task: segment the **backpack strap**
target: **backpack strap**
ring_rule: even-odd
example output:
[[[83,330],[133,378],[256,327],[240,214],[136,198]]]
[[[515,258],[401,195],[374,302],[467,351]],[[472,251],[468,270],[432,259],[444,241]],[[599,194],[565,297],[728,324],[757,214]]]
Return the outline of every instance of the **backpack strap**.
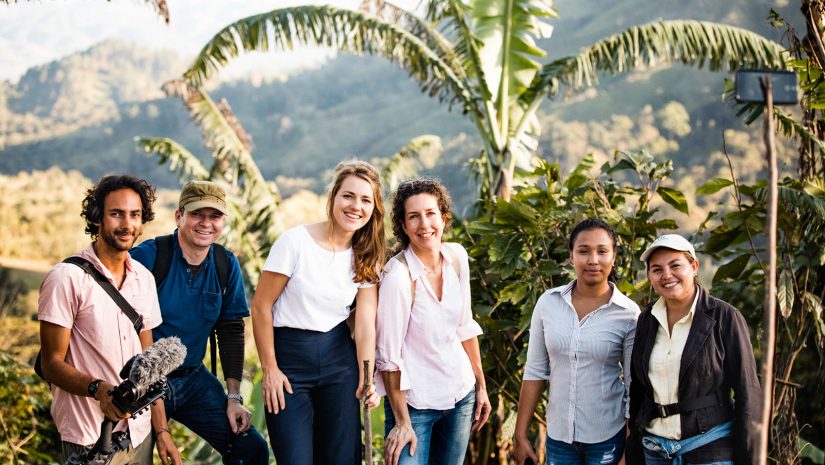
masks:
[[[79,256],[73,256],[65,259],[63,262],[73,264],[81,268],[95,280],[114,301],[123,312],[131,321],[136,332],[139,335],[143,325],[143,319],[126,300],[122,295],[102,273],[89,261]]]
[[[222,295],[225,295],[228,285],[228,278],[230,266],[230,260],[228,252],[224,246],[214,243],[212,247],[214,264],[218,277]]]
[[[173,235],[158,236],[155,239],[157,250],[155,261],[151,271],[155,279],[156,286],[158,290],[168,274],[171,264],[173,252]]]

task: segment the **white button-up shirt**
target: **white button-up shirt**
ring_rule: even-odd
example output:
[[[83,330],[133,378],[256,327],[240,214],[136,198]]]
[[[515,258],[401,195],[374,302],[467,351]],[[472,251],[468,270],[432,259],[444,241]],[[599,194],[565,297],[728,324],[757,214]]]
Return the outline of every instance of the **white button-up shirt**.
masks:
[[[661,405],[668,405],[679,401],[678,392],[681,358],[692,325],[699,293],[696,291],[696,296],[687,315],[675,323],[670,334],[668,330],[668,321],[666,304],[663,298],[659,299],[651,309],[651,314],[655,317],[659,324],[655,341],[651,351],[648,374],[653,391],[655,402]],[[647,428],[648,432],[660,436],[672,439],[681,439],[681,416],[677,414],[668,417],[653,419]]]
[[[473,320],[471,308],[468,254],[459,244],[444,243],[441,250],[443,283],[441,301],[437,298],[426,276],[426,269],[418,257],[408,248],[403,252],[409,268],[394,257],[389,261],[380,284],[377,317],[376,367],[380,371],[400,371],[400,389],[406,393],[407,403],[415,409],[450,410],[473,389],[475,379],[469,359],[461,343],[482,333],[480,326]],[[381,375],[376,373],[376,384],[379,395],[386,395]],[[453,256],[459,261],[459,275],[454,271]],[[414,281],[414,300],[412,281]]]
[[[547,408],[547,432],[552,439],[565,442],[597,443],[611,438],[624,427],[628,411],[631,356],[639,307],[615,288],[608,303],[592,312],[580,321],[572,304],[572,292],[575,282],[547,291],[539,298],[532,316],[524,380],[549,380],[549,398]]]

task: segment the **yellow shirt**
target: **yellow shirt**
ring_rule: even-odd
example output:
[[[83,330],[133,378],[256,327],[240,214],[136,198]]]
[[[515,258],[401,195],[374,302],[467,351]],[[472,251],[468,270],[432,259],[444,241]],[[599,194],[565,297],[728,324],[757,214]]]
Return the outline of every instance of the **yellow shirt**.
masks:
[[[674,324],[671,335],[669,334],[666,304],[662,297],[652,307],[651,313],[659,323],[656,338],[651,353],[648,371],[648,377],[653,388],[654,400],[657,404],[664,405],[678,402],[678,386],[681,358],[694,317],[698,296],[697,292],[688,314]],[[671,439],[681,439],[681,433],[680,414],[661,418],[657,418],[651,421],[647,428],[648,433]]]

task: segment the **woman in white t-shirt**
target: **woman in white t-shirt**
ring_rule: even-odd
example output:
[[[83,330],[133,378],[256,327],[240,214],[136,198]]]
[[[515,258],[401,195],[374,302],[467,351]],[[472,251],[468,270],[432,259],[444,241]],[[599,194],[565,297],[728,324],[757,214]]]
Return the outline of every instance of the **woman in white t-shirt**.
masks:
[[[362,395],[362,361],[368,361],[371,375],[374,359],[378,275],[385,255],[382,194],[379,174],[369,163],[353,160],[338,164],[328,198],[326,222],[297,226],[283,233],[273,246],[264,266],[252,303],[252,315],[254,335],[263,372],[262,392],[270,441],[277,462],[285,464],[334,464],[349,465],[361,463],[359,399]],[[354,321],[354,345],[346,321],[350,315],[353,297],[357,302]],[[380,398],[370,389],[368,405],[375,407]]]
[[[420,178],[400,184],[393,199],[392,214],[393,231],[401,252],[389,261],[380,287],[377,326],[376,365],[382,376],[377,378],[379,393],[388,395],[385,404],[385,460],[387,465],[406,464],[459,465],[463,463],[471,431],[479,430],[486,421],[491,409],[487,394],[477,337],[482,330],[473,319],[471,309],[468,254],[460,244],[441,242],[444,229],[451,219],[449,194],[440,182],[432,179]]]

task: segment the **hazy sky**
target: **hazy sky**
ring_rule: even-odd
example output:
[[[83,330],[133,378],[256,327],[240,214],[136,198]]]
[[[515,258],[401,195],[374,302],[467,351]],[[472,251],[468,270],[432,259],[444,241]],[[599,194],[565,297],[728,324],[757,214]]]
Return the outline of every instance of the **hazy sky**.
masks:
[[[207,0],[167,0],[172,22],[167,26],[150,5],[141,0],[19,0],[8,5],[0,4],[0,80],[16,81],[30,67],[46,63],[76,51],[87,49],[101,40],[114,37],[128,40],[149,48],[167,48],[175,50],[187,59],[194,56],[204,43],[222,27],[234,20],[250,15],[290,5],[313,3],[329,3],[344,7],[357,8],[360,0]],[[305,66],[321,61],[330,51],[305,50],[300,52],[279,55],[276,59],[255,59],[250,57],[232,65],[225,75],[230,76],[243,72],[254,59],[255,68],[286,69]]]

